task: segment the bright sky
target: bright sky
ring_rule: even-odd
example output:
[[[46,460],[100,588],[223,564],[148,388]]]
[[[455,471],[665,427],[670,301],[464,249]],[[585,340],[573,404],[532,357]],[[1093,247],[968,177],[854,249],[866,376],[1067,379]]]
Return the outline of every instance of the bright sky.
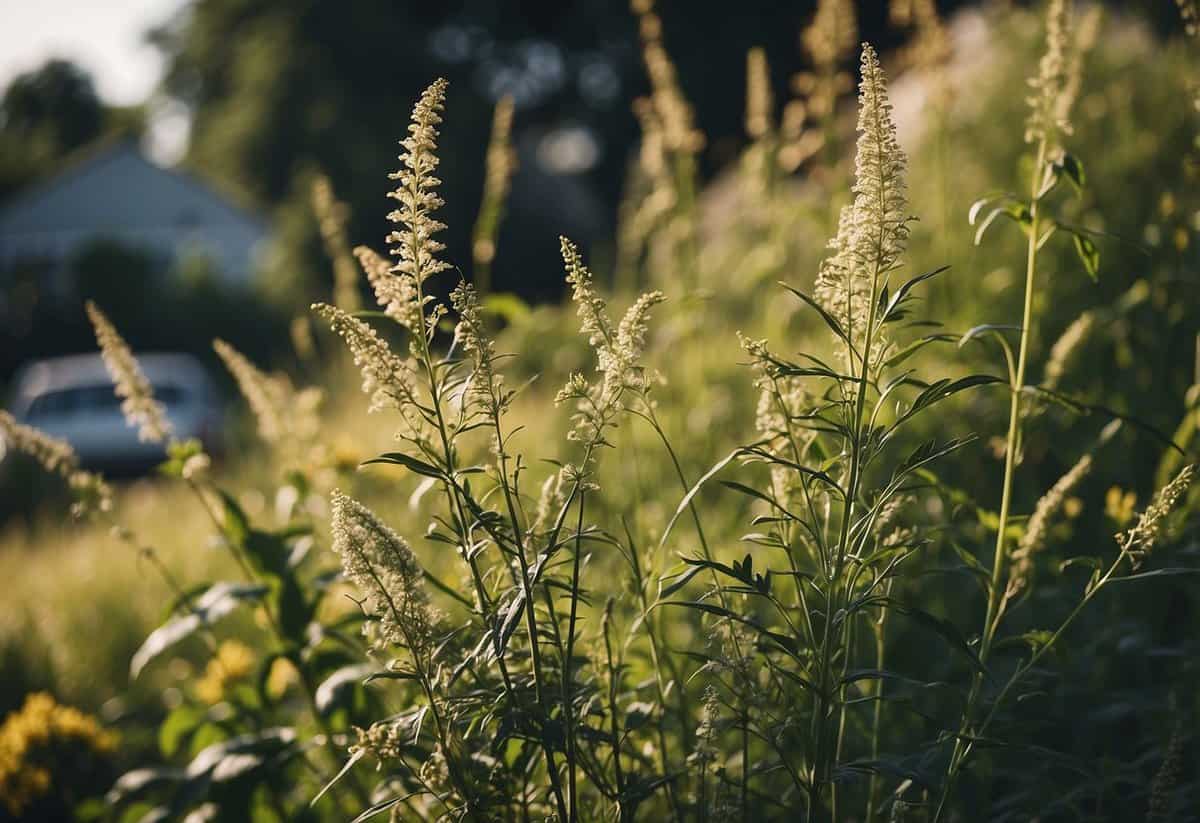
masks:
[[[110,103],[127,104],[142,102],[157,84],[162,66],[155,49],[145,43],[144,35],[147,30],[168,20],[187,0],[0,0],[0,89],[6,87],[16,75],[37,67],[50,57],[66,57],[91,72],[101,97]]]

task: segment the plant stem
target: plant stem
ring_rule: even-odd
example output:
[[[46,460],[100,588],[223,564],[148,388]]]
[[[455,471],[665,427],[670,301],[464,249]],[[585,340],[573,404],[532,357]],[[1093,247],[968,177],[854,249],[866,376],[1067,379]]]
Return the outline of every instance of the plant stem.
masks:
[[[986,665],[994,637],[1001,605],[1001,583],[1005,567],[1007,522],[1010,515],[1011,497],[1021,430],[1021,400],[1031,334],[1036,265],[1040,227],[1039,191],[1046,157],[1047,145],[1044,137],[1039,143],[1034,167],[1031,174],[1030,223],[1028,234],[1027,258],[1019,352],[1013,381],[1010,385],[1010,415],[1006,440],[1005,463],[1001,500],[992,570],[989,580],[988,602],[981,640],[979,658],[981,665]],[[983,675],[977,672],[964,712],[963,719],[955,743],[938,807],[933,820],[938,823],[950,797],[967,751],[963,742],[982,689]]]
[[[542,714],[541,747],[543,751],[551,787],[560,816],[565,815],[567,811],[552,749],[547,743],[545,737],[545,723],[549,718],[544,697],[541,660],[535,608],[529,573],[528,561],[525,554],[524,539],[512,494],[507,481],[507,459],[498,413],[494,418],[494,422],[501,479],[501,484],[513,529],[521,575],[522,592],[525,602],[525,616],[530,645],[532,674],[538,707]]]
[[[870,753],[871,759],[877,761],[879,757],[879,743],[882,715],[882,699],[884,680],[879,676],[874,691],[874,701],[871,732]],[[885,608],[881,613],[879,618],[872,625],[876,651],[875,667],[878,673],[884,671],[885,655],[885,629],[888,612]],[[866,814],[866,823],[875,823],[878,804],[878,796],[881,783],[878,773],[872,773],[869,783],[868,794],[868,804]],[[887,594],[890,594],[891,585],[889,581]]]
[[[570,593],[570,604],[562,683],[564,716],[566,736],[568,779],[568,823],[576,823],[578,811],[576,781],[576,748],[573,703],[573,660],[577,618],[578,603],[580,599],[580,577],[583,529],[586,489],[581,489],[579,493],[572,574]]]

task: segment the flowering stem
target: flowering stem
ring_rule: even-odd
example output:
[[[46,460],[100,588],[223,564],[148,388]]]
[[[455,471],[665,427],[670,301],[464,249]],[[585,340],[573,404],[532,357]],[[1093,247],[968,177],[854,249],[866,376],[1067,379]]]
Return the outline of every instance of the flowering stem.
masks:
[[[1010,412],[1005,454],[1005,465],[993,565],[989,581],[988,603],[980,645],[979,658],[981,666],[986,666],[1001,610],[1001,584],[1005,568],[1007,523],[1010,515],[1012,489],[1021,432],[1021,404],[1031,331],[1037,254],[1040,229],[1039,193],[1048,145],[1044,137],[1039,142],[1031,179],[1030,222],[1028,230],[1027,261],[1019,351],[1013,381],[1010,385]],[[979,672],[975,677],[955,743],[934,822],[938,823],[969,750],[963,742],[982,689],[983,675]]]
[[[582,534],[586,494],[586,490],[581,487],[579,494],[570,597],[570,605],[567,637],[563,667],[563,705],[566,730],[566,741],[568,768],[568,790],[569,794],[568,823],[576,823],[578,815],[576,781],[576,738],[574,725],[573,698],[573,660],[577,618],[577,608],[580,597],[580,576],[582,545]]]
[[[522,592],[525,603],[525,616],[530,645],[532,674],[538,708],[542,711],[543,724],[549,718],[545,707],[540,650],[537,628],[536,613],[530,579],[528,561],[525,555],[524,538],[507,478],[507,460],[498,412],[493,418],[501,477],[501,484],[513,529],[520,571]],[[552,748],[546,742],[543,730],[541,747],[546,761],[548,776],[560,816],[566,816],[566,808]]]

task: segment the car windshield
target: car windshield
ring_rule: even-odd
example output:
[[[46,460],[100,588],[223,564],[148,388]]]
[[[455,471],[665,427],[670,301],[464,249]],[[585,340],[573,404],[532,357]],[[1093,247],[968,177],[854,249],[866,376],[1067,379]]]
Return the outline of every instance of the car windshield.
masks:
[[[32,421],[78,414],[98,415],[119,413],[121,402],[110,385],[100,384],[96,385],[75,387],[47,392],[34,398],[27,413],[27,418]],[[154,387],[154,396],[169,409],[185,402],[188,394],[175,384]]]

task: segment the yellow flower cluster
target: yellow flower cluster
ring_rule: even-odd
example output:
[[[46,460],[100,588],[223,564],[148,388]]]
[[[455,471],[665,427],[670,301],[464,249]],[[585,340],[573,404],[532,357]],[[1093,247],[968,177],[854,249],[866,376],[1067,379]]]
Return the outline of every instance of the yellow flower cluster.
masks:
[[[8,716],[0,728],[0,799],[11,816],[19,816],[35,801],[53,791],[55,777],[51,752],[57,746],[68,747],[74,751],[86,749],[94,753],[109,753],[116,749],[117,736],[101,727],[95,718],[71,707],[59,705],[49,693],[36,693],[28,696],[22,708]]]
[[[225,640],[219,646],[213,658],[209,660],[204,674],[195,684],[196,695],[204,702],[214,704],[222,700],[230,686],[248,677],[253,671],[256,658],[252,649],[237,640]]]

